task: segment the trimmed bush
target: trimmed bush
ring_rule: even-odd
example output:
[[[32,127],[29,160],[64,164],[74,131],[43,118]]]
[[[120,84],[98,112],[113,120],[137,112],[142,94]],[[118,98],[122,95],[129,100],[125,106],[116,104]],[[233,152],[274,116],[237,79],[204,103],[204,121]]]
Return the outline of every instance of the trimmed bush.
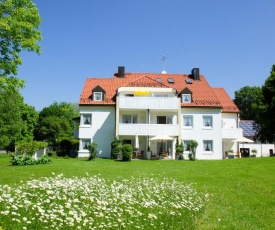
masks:
[[[133,152],[133,148],[132,145],[128,144],[124,144],[121,149],[122,155],[123,155],[123,159],[121,160],[126,161],[131,161],[132,159]]]
[[[89,151],[89,155],[90,153],[88,160],[90,161],[95,159],[97,152],[97,144],[94,142],[89,145],[87,147]]]
[[[117,138],[115,138],[111,143],[111,158],[116,159],[118,154],[120,153],[121,147],[121,142],[123,141]]]

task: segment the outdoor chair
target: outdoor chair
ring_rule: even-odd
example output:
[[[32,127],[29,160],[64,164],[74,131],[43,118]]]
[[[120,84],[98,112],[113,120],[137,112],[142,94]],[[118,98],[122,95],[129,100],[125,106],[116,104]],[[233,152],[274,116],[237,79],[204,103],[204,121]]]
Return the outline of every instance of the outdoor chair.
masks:
[[[157,159],[157,154],[156,153],[152,153],[151,151],[151,161],[153,159]]]

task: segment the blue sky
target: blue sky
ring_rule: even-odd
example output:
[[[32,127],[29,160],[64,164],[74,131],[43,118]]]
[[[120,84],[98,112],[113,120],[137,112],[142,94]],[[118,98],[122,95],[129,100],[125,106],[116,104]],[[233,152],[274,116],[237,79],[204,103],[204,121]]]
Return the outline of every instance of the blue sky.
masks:
[[[149,0],[129,1],[125,0],[34,0],[42,19],[41,28],[43,39],[40,43],[42,47],[42,55],[26,52],[22,52],[23,64],[19,69],[18,77],[26,80],[26,86],[21,92],[25,99],[25,103],[34,106],[38,111],[48,106],[54,102],[62,102],[77,103],[87,77],[112,77],[118,66],[125,66],[125,72],[161,73],[162,69],[161,59],[164,54],[167,58],[165,62],[165,70],[169,73],[190,73],[193,67],[198,67],[211,86],[224,88],[233,99],[234,92],[245,86],[261,86],[270,73],[271,67],[275,62],[275,0]]]

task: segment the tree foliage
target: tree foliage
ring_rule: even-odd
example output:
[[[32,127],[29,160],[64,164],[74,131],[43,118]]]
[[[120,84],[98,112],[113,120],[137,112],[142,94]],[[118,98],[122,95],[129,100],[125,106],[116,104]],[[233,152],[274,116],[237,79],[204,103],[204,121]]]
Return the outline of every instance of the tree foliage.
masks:
[[[10,91],[0,88],[0,112],[1,110],[0,117],[0,149],[6,149],[13,148],[16,141],[33,141],[33,132],[37,122],[38,117],[37,113],[33,107],[26,104],[24,104],[23,97],[16,91]]]
[[[11,88],[15,86],[14,88],[23,87],[23,82],[13,76],[17,74],[18,66],[22,64],[22,60],[18,54],[23,50],[30,51],[40,53],[40,46],[36,43],[42,39],[40,30],[39,29],[40,21],[41,21],[38,10],[35,5],[31,0],[1,0],[0,3],[0,88],[6,87]]]
[[[194,140],[189,140],[187,143],[187,147],[189,150],[189,155],[188,155],[190,160],[195,161],[196,157],[196,151],[198,144],[198,142]]]
[[[266,80],[263,86],[262,87],[262,93],[263,97],[262,100],[253,108],[255,109],[257,114],[255,118],[256,125],[255,127],[258,134],[258,138],[262,141],[274,142],[275,140],[275,65],[273,65],[271,69],[270,75]]]
[[[78,112],[73,105],[65,102],[59,103],[55,102],[48,107],[45,107],[39,114],[38,124],[35,131],[35,140],[47,140],[50,145],[57,145],[57,143],[63,139],[72,139],[73,137],[74,126],[73,123],[73,118],[77,116]]]
[[[26,104],[22,104],[21,107],[21,118],[23,123],[21,129],[21,141],[32,141],[34,138],[34,131],[38,121],[38,114],[34,107]]]
[[[240,110],[240,119],[245,120],[254,120],[256,115],[256,113],[255,108],[257,107],[256,105],[263,99],[261,87],[255,87],[257,86],[249,87],[251,86],[246,86],[235,92],[235,97],[234,102]]]
[[[0,117],[0,149],[6,149],[11,146],[14,145],[15,141],[19,140],[23,123],[21,118],[21,114],[20,109],[23,102],[23,100],[19,93],[15,92],[9,92],[6,90],[0,89],[0,112],[1,110]]]

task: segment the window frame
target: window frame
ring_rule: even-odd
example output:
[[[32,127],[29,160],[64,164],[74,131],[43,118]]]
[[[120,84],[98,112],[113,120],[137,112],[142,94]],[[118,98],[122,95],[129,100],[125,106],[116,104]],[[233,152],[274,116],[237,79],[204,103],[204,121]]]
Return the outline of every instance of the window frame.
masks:
[[[213,140],[203,140],[203,151],[205,154],[209,153],[207,154],[212,154],[213,152],[213,147],[214,145]],[[207,149],[208,147],[208,151]]]
[[[81,117],[82,118],[81,121],[81,125],[88,126],[92,126],[92,114],[82,114]],[[88,118],[89,116],[90,120],[90,123],[84,123],[86,122],[85,117]]]
[[[103,93],[101,92],[93,92],[93,97],[94,101],[102,101],[103,99]],[[100,95],[100,100],[99,98],[98,100],[96,95]]]
[[[191,94],[182,94],[182,103],[191,103],[192,99]],[[185,101],[185,97],[188,97],[188,101]]]
[[[125,124],[137,124],[138,122],[138,115],[136,114],[123,114],[122,117],[122,123]],[[130,117],[130,122],[124,122],[124,117],[126,117],[126,115],[129,119]]]
[[[90,143],[91,145],[91,139],[81,139],[81,150],[89,150],[85,147],[88,146]]]
[[[185,153],[189,153],[190,151],[191,150],[187,148],[187,143],[191,140],[183,140],[184,150],[183,152]]]
[[[206,128],[213,128],[213,116],[212,116],[207,115],[203,116],[203,127]],[[205,120],[210,118],[210,124],[207,125],[208,121]]]
[[[193,115],[183,115],[183,127],[186,128],[193,128],[193,123],[194,125],[193,119]],[[191,119],[191,124],[190,125],[186,125],[185,119],[189,119],[187,118]]]

